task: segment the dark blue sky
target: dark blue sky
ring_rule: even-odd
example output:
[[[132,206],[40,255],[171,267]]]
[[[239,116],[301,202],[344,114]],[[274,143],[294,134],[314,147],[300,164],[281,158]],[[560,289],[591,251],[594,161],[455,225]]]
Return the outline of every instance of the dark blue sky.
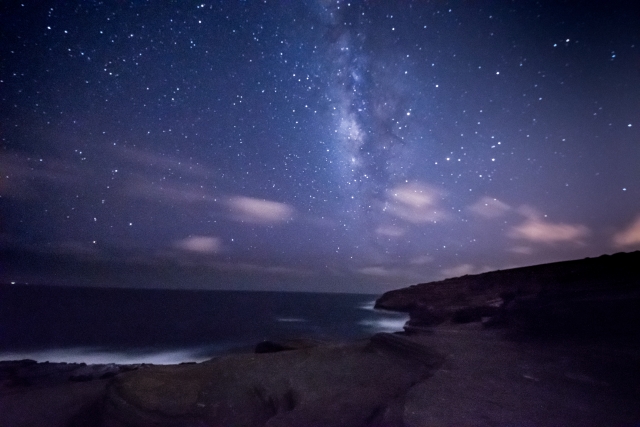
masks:
[[[310,0],[304,1],[130,2],[4,2],[0,8],[0,246],[6,259],[0,277],[4,281],[29,281],[124,286],[120,276],[87,274],[97,263],[107,270],[138,271],[140,277],[125,285],[371,292],[463,274],[640,249],[640,14],[623,3],[529,2],[357,2]],[[14,259],[37,258],[37,269],[15,264]],[[158,266],[172,272],[143,277]],[[60,261],[65,270],[50,267]]]

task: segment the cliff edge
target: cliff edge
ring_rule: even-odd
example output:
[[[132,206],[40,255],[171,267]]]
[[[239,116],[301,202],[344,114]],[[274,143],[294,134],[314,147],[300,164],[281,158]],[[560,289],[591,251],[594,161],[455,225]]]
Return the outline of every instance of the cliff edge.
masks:
[[[411,315],[406,329],[432,326],[445,322],[464,323],[483,321],[487,326],[498,325],[514,326],[521,330],[543,333],[568,332],[572,334],[607,335],[640,335],[640,255],[640,251],[590,258],[496,271],[447,279],[440,281],[425,283],[387,292],[377,300],[375,307],[380,309],[407,312]]]

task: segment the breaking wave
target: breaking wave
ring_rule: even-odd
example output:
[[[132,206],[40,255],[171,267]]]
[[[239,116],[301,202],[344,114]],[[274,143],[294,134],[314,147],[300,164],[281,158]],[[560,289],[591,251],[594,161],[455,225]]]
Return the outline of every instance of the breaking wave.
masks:
[[[30,359],[39,362],[62,363],[109,364],[113,363],[125,365],[130,364],[144,364],[165,365],[189,362],[202,362],[211,358],[222,351],[222,348],[201,348],[166,350],[143,350],[126,352],[112,351],[105,349],[85,347],[78,348],[68,348],[26,351],[0,352],[0,360],[17,360]]]
[[[367,328],[373,332],[393,332],[402,331],[404,325],[408,319],[408,316],[404,316],[400,318],[365,319],[359,322],[359,325],[363,326]]]
[[[377,300],[371,300],[359,305],[358,308],[362,309],[363,310],[372,311],[377,310],[374,308],[376,301]]]

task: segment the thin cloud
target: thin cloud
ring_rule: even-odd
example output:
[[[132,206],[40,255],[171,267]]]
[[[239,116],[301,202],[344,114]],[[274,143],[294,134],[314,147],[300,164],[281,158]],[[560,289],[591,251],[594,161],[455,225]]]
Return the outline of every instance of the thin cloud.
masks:
[[[503,215],[511,209],[510,206],[500,201],[495,198],[487,197],[483,197],[472,205],[468,207],[472,212],[484,218],[490,219],[499,217]]]
[[[219,253],[222,248],[222,241],[219,237],[201,236],[191,236],[175,242],[175,246],[186,251],[205,254]]]
[[[383,225],[378,227],[375,231],[376,234],[387,237],[399,237],[403,236],[406,232],[405,230],[399,227],[391,225]]]
[[[27,200],[41,197],[43,193],[42,184],[52,185],[58,188],[74,188],[89,180],[93,172],[87,167],[78,167],[75,163],[61,160],[56,158],[47,158],[27,157],[17,152],[0,153],[0,196]]]
[[[521,224],[512,228],[508,233],[508,237],[525,240],[536,243],[550,244],[561,243],[569,243],[582,244],[584,239],[590,234],[590,230],[585,226],[578,224],[555,223],[549,222],[539,217],[539,214],[530,208],[524,208],[519,211],[529,218]]]
[[[530,247],[526,246],[516,246],[509,249],[510,252],[525,255],[529,255],[533,254],[534,250]]]
[[[439,207],[438,203],[442,196],[440,191],[430,186],[420,183],[414,183],[396,187],[387,191],[387,201],[384,208],[385,211],[408,222],[416,224],[432,222],[446,218],[446,214]]]
[[[417,265],[422,265],[430,263],[434,261],[434,257],[427,255],[421,255],[423,256],[418,256],[413,258],[410,260],[410,264]]]
[[[130,181],[127,189],[129,196],[160,202],[187,203],[210,203],[218,201],[217,196],[203,189],[192,186],[185,183],[171,183],[167,182],[157,183],[150,181],[141,175]]]
[[[295,213],[294,208],[287,204],[268,200],[241,196],[236,196],[228,199],[228,204],[232,212],[232,218],[238,221],[259,224],[271,224],[284,222],[292,219]]]
[[[613,237],[613,242],[615,246],[620,247],[624,247],[633,245],[640,244],[640,214],[634,222],[630,224],[627,228],[617,233]]]
[[[386,277],[394,276],[395,275],[392,271],[380,266],[373,266],[369,267],[365,267],[357,270],[359,273],[371,276]]]
[[[456,277],[463,276],[468,274],[472,274],[475,270],[474,266],[470,264],[463,264],[452,267],[446,268],[441,270],[442,275],[446,277]]]
[[[127,147],[118,147],[116,150],[117,153],[123,160],[134,163],[146,168],[153,168],[165,171],[171,171],[178,172],[185,176],[190,176],[193,178],[207,178],[213,175],[212,171],[191,160],[187,160],[170,156]]]
[[[280,275],[296,277],[305,277],[312,276],[316,274],[314,271],[307,269],[282,266],[265,265],[242,262],[217,262],[209,264],[209,265],[222,271],[267,274]]]
[[[74,254],[95,255],[101,254],[95,244],[85,242],[73,241],[66,241],[60,243],[56,245],[51,248],[52,251],[58,253]]]
[[[489,271],[494,269],[488,266],[478,267],[471,264],[465,263],[459,265],[447,268],[441,270],[441,273],[445,278],[458,277],[471,274],[478,274]]]
[[[409,281],[418,281],[422,279],[422,276],[416,272],[403,268],[388,268],[381,266],[367,266],[353,271],[359,274],[372,277]]]

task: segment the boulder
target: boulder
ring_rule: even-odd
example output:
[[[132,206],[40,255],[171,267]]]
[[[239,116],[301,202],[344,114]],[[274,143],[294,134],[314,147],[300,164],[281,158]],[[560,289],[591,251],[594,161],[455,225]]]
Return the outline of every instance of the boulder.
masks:
[[[100,410],[103,426],[155,426],[232,425],[240,427],[263,426],[267,427],[308,426],[326,427],[377,426],[402,426],[402,397],[412,385],[431,375],[441,360],[434,352],[394,338],[379,337],[371,341],[259,354],[240,354],[221,357],[195,365],[156,366],[134,372],[119,375],[113,380]]]

